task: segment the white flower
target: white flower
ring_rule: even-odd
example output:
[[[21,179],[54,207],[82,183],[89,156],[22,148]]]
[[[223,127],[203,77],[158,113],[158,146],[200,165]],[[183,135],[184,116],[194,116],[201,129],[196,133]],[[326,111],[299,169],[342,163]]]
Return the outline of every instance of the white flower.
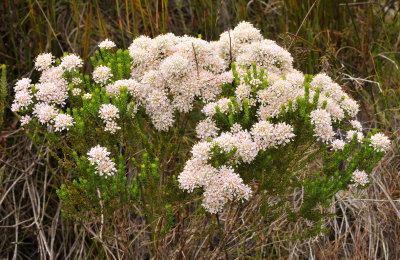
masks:
[[[118,80],[111,84],[106,85],[106,93],[110,95],[115,95],[116,97],[120,97],[120,90],[125,87],[126,87],[129,92],[134,91],[138,83],[135,80],[131,79],[124,79],[122,80]]]
[[[334,139],[336,140],[332,141],[331,146],[332,144],[332,148],[334,151],[343,150],[345,146],[345,142],[339,139]]]
[[[305,78],[302,72],[295,70],[293,70],[293,71],[286,75],[285,74],[286,80],[286,81],[290,82],[290,84],[298,86],[301,86],[303,83]]]
[[[105,49],[110,49],[116,47],[116,44],[112,41],[108,39],[103,40],[105,41],[100,42],[98,46],[100,47],[98,48]]]
[[[237,148],[236,156],[241,159],[244,163],[249,163],[253,161],[256,157],[260,149],[256,142],[253,141],[253,139],[248,131],[246,130],[242,131],[239,131],[233,135],[234,139],[234,143],[233,143]]]
[[[155,54],[157,58],[158,59],[162,59],[170,55],[176,51],[177,44],[179,38],[173,34],[172,33],[168,33],[166,34],[158,35],[157,37],[152,40],[151,45],[150,47]]]
[[[344,112],[343,110],[337,102],[331,98],[320,98],[321,101],[325,99],[327,101],[326,110],[331,115],[333,120],[336,121],[341,121],[344,117]]]
[[[261,83],[263,82],[259,79],[257,78],[253,78],[255,79],[251,79],[249,82],[251,85],[256,86],[263,84]]]
[[[224,59],[230,61],[231,59],[236,60],[237,56],[242,50],[242,49],[246,44],[262,40],[263,38],[259,30],[253,27],[253,25],[248,22],[241,22],[232,30],[226,31],[220,35],[220,40],[215,44],[218,48],[220,53]]]
[[[93,164],[96,164],[103,160],[107,159],[110,154],[105,147],[100,147],[102,146],[98,145],[94,147],[87,153],[89,161]]]
[[[211,143],[210,143],[206,141],[203,141],[196,144],[192,147],[192,151],[193,159],[199,162],[200,163],[207,163],[207,161],[209,158],[210,146],[211,148]]]
[[[329,76],[324,73],[321,73],[314,76],[313,79],[310,84],[312,90],[315,92],[317,88],[319,88],[321,92],[320,96],[326,96],[330,98],[331,98],[337,102],[341,101],[345,94],[339,85],[332,80]],[[352,115],[354,112],[354,107],[350,110],[352,110]]]
[[[327,75],[325,73],[322,73],[315,75],[310,83],[310,85],[311,89],[315,91],[318,87],[322,92],[325,88],[325,87],[333,83],[332,79]]]
[[[218,173],[211,177],[210,184],[205,187],[204,197],[202,205],[207,211],[213,214],[220,212],[223,208],[226,203],[236,198],[240,200],[248,200],[251,195],[251,188],[247,185],[243,184],[243,181],[238,174],[234,172],[232,168],[223,166],[219,169]]]
[[[311,112],[310,115],[311,122],[317,126],[320,126],[331,125],[331,117],[329,113],[325,110],[321,109],[318,109]]]
[[[85,93],[83,96],[84,99],[91,99],[92,98],[92,94],[90,93]]]
[[[39,71],[43,71],[48,69],[54,61],[54,56],[50,53],[45,53],[38,55],[35,60],[35,68]]]
[[[253,125],[253,126],[251,130],[251,133],[256,140],[259,145],[261,146],[260,149],[264,150],[270,147],[275,145],[275,135],[274,131],[275,129],[273,124],[267,121],[262,120]]]
[[[207,117],[211,117],[216,113],[216,109],[217,103],[213,102],[207,104],[203,107],[202,111]]]
[[[74,88],[73,90],[72,88],[72,92],[74,96],[77,96],[81,94],[82,90],[83,89],[78,88]]]
[[[174,121],[174,111],[170,101],[167,94],[164,90],[155,88],[151,86],[147,85],[140,85],[136,86],[132,94],[137,98],[138,98],[145,108],[146,109],[146,113],[150,115],[153,124],[155,128],[159,131],[167,131],[172,125]]]
[[[223,84],[232,83],[234,79],[234,77],[232,71],[230,70],[231,71],[227,71],[220,74],[219,79],[221,84]]]
[[[293,132],[293,127],[290,125],[284,122],[280,122],[282,123],[279,123],[274,126],[273,135],[275,145],[284,145],[292,141],[295,136],[295,135]]]
[[[231,104],[231,100],[228,98],[222,98],[217,101],[217,104],[220,110],[220,112],[225,114],[228,113],[229,107],[230,102]],[[233,110],[233,105],[232,108]]]
[[[128,49],[131,50],[139,48],[148,48],[152,42],[152,39],[149,37],[144,35],[140,35],[140,36],[135,39],[134,39],[132,43]]]
[[[191,192],[196,188],[203,187],[209,183],[211,177],[218,173],[216,169],[210,165],[206,164],[199,163],[199,160],[193,159],[186,162],[182,173],[179,174],[178,179],[179,184],[182,189],[187,190]]]
[[[233,30],[232,35],[234,38],[234,40],[240,43],[247,43],[263,39],[259,29],[255,28],[251,23],[245,21],[241,21]]]
[[[19,80],[18,80],[15,85],[14,90],[15,92],[22,91],[29,91],[31,84],[31,79],[27,78],[23,78]]]
[[[105,131],[107,131],[113,134],[116,132],[116,131],[121,129],[121,127],[119,127],[115,121],[106,121]]]
[[[102,119],[105,121],[111,121],[117,118],[119,118],[119,111],[117,107],[111,104],[101,104],[99,112],[101,120]]]
[[[388,137],[381,133],[378,133],[370,137],[371,142],[370,146],[371,145],[374,149],[375,150],[379,152],[387,152],[390,148],[390,141]]]
[[[93,80],[97,83],[102,84],[106,84],[106,83],[113,75],[111,72],[111,68],[110,68],[106,66],[100,65],[93,71]]]
[[[38,118],[39,122],[43,124],[48,123],[52,120],[53,120],[56,115],[57,115],[57,111],[55,107],[51,105],[44,103],[38,103],[34,106],[33,110],[33,114]]]
[[[61,61],[60,66],[64,68],[66,71],[70,71],[76,68],[79,68],[83,66],[83,61],[78,55],[74,54],[70,54],[65,56],[61,59]]]
[[[110,152],[107,151],[107,148],[98,145],[94,147],[86,154],[88,155],[88,159],[92,165],[96,166],[97,174],[98,172],[101,177],[103,175],[110,176],[117,171],[116,170],[115,163],[109,158]]]
[[[64,105],[66,100],[68,97],[68,88],[64,81],[58,81],[54,82],[47,82],[36,84],[35,87],[37,91],[34,96],[39,100],[48,103],[53,103],[61,105]]]
[[[165,79],[169,80],[174,77],[180,78],[184,76],[188,73],[190,68],[189,65],[189,60],[184,57],[183,56],[178,54],[174,54],[174,55],[168,57],[162,62],[160,66],[160,70]]]
[[[234,134],[239,132],[242,131],[243,131],[243,130],[242,126],[238,123],[234,123],[231,127],[230,131]]]
[[[29,105],[33,103],[32,98],[30,94],[27,90],[23,90],[16,92],[15,96],[14,101],[11,108],[13,110],[11,111],[17,112],[28,107]]]
[[[344,100],[340,103],[341,107],[348,113],[350,117],[355,117],[357,114],[359,110],[359,106],[357,102],[353,100],[349,97],[346,94]]]
[[[251,93],[252,90],[250,86],[243,84],[242,84],[238,86],[235,91],[236,98],[239,100],[243,100],[249,97]]]
[[[365,171],[359,171],[357,168],[352,174],[352,180],[355,184],[356,185],[365,186],[369,181],[368,176]]]
[[[357,140],[360,144],[361,143],[364,137],[363,133],[362,132],[358,132],[354,130],[348,130],[346,134],[346,138],[348,141],[352,141],[355,133],[356,135],[357,133]]]
[[[362,131],[362,127],[361,123],[357,120],[351,120],[350,123],[353,128],[358,131]]]
[[[235,136],[231,133],[227,132],[226,133],[222,133],[221,135],[214,139],[213,139],[212,143],[215,145],[216,144],[224,150],[224,152],[228,153],[232,151],[235,147],[237,145],[236,141],[237,141]]]
[[[61,131],[65,129],[66,129],[74,124],[73,117],[67,114],[59,114],[55,117],[54,122],[55,131]]]
[[[206,119],[201,121],[197,124],[196,129],[197,137],[203,140],[205,140],[208,138],[215,137],[218,133],[219,128],[216,126],[215,122],[210,119],[211,118],[206,118]]]
[[[63,77],[64,71],[62,67],[58,66],[56,67],[52,67],[42,72],[41,77],[40,75],[39,82],[42,83],[49,83],[62,84],[67,85],[67,84]]]
[[[274,42],[269,40],[263,40],[254,42],[243,47],[243,52],[239,55],[237,59],[237,65],[242,66],[250,67],[255,62],[258,66],[266,68],[267,71],[283,75],[289,72],[293,69],[292,65],[293,59],[289,52],[288,52]]]
[[[82,83],[82,80],[80,78],[76,77],[74,77],[73,79],[72,77],[71,84],[75,86],[76,86]]]
[[[331,123],[331,116],[326,110],[322,109],[318,109],[311,112],[310,115],[311,122],[313,123],[315,127],[314,128],[315,136],[319,137],[322,141],[326,142],[332,140],[335,134],[332,127]]]
[[[111,176],[116,173],[116,166],[114,162],[110,160],[106,160],[99,162],[97,165],[97,170],[100,175],[100,176],[105,175],[107,176],[105,177]]]
[[[32,119],[29,115],[25,115],[23,116],[22,116],[20,120],[21,124],[21,126],[24,126],[30,123]]]

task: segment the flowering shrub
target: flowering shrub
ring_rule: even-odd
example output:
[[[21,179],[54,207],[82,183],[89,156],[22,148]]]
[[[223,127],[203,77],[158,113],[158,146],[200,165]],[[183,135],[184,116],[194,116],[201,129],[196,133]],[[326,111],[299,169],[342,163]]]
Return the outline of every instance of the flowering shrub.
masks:
[[[58,194],[65,206],[64,214],[101,224],[100,235],[113,227],[104,224],[130,212],[144,211],[152,233],[158,233],[156,218],[163,217],[163,235],[174,225],[174,211],[180,210],[200,197],[206,213],[217,214],[223,212],[227,204],[238,206],[254,197],[262,197],[261,213],[272,221],[274,216],[285,215],[292,223],[304,219],[316,223],[326,215],[320,206],[329,206],[331,198],[339,191],[348,189],[352,186],[363,188],[369,184],[368,175],[390,145],[389,139],[376,131],[365,133],[360,122],[355,119],[359,106],[345,91],[326,74],[304,75],[293,68],[291,54],[272,41],[264,39],[258,30],[248,23],[242,22],[236,28],[223,33],[218,41],[212,42],[188,36],[179,37],[169,33],[152,39],[142,35],[134,40],[128,50],[115,50],[116,44],[109,40],[103,40],[91,61],[94,68],[92,75],[83,75],[80,70],[84,62],[76,54],[66,54],[59,60],[49,53],[40,54],[35,61],[35,68],[41,73],[36,84],[26,77],[16,83],[12,110],[20,114],[21,124],[35,143],[49,146],[58,162],[67,172]]]
[[[330,198],[340,190],[345,190],[352,184],[359,187],[365,187],[368,182],[368,176],[366,172],[370,173],[374,165],[382,156],[390,144],[389,139],[379,132],[368,133],[368,138],[363,138],[361,122],[353,120],[358,111],[358,104],[342,91],[341,87],[324,74],[319,74],[313,77],[294,70],[282,77],[278,76],[254,65],[251,70],[238,72],[232,67],[237,87],[229,98],[223,97],[205,106],[202,111],[206,117],[197,124],[196,132],[201,141],[193,146],[191,159],[186,162],[184,170],[178,178],[181,187],[190,192],[197,188],[202,188],[204,192],[203,206],[212,214],[222,211],[226,202],[234,200],[248,200],[252,193],[258,192],[267,197],[274,198],[272,203],[266,203],[264,207],[270,207],[275,204],[285,204],[285,210],[297,217],[301,216],[316,221],[319,215],[318,205],[329,206]],[[291,209],[288,204],[288,199],[298,187],[302,188],[302,203]],[[253,189],[248,185],[253,182]]]

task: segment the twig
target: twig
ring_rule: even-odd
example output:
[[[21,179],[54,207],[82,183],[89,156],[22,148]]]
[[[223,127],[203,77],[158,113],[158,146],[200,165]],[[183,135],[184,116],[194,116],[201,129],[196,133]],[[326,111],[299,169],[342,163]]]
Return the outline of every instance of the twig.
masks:
[[[230,29],[228,29],[229,43],[229,49],[230,61],[230,65],[231,65],[233,61],[232,52],[232,45],[231,40]]]
[[[56,35],[55,32],[52,27],[50,22],[47,17],[40,4],[37,0],[35,0],[35,1],[39,7],[39,8],[41,11],[45,19],[48,24],[50,29],[51,29],[53,35],[59,46],[61,51],[64,52],[63,48]]]
[[[196,65],[197,75],[199,78],[199,67],[196,51],[193,43],[192,41],[192,46],[195,58]]]
[[[312,5],[308,11],[302,22],[299,27],[295,34],[295,36],[296,38],[299,33],[306,20],[311,12],[313,8],[319,0],[316,0]],[[295,40],[295,38],[293,38],[288,48],[289,51],[291,47]]]

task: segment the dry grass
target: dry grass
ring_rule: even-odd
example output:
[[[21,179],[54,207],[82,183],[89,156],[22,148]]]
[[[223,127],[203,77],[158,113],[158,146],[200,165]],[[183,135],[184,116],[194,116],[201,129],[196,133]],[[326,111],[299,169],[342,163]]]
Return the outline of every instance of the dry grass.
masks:
[[[1,257],[8,259],[30,259],[34,258],[47,259],[85,259],[89,258],[130,259],[147,259],[155,255],[160,259],[203,259],[235,258],[242,259],[250,255],[258,259],[263,257],[289,259],[398,259],[400,255],[400,227],[399,222],[400,218],[398,193],[399,189],[399,176],[394,174],[399,170],[398,159],[390,152],[373,172],[373,184],[367,190],[339,194],[329,210],[337,215],[325,223],[328,233],[321,233],[318,237],[299,240],[289,239],[293,234],[302,232],[302,226],[289,224],[283,215],[271,224],[257,213],[262,200],[257,196],[243,206],[232,206],[216,219],[198,218],[195,212],[177,212],[176,227],[165,236],[153,240],[150,236],[144,215],[130,213],[121,209],[116,215],[115,222],[106,224],[119,227],[112,234],[99,222],[87,222],[75,223],[64,218],[61,213],[62,206],[58,200],[55,191],[60,182],[61,169],[52,164],[46,147],[35,148],[20,129],[8,134],[16,141],[13,145],[3,149],[1,175],[0,215],[1,219]],[[163,218],[154,220],[161,223]]]

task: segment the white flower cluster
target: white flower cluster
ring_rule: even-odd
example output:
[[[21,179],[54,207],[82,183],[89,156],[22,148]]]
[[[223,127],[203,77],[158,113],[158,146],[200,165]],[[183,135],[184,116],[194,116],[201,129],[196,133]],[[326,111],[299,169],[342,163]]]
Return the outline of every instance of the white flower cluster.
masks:
[[[38,55],[35,60],[35,68],[39,71],[43,71],[48,69],[54,61],[54,56],[50,53],[45,53]]]
[[[55,131],[61,131],[74,124],[73,117],[67,114],[59,114],[55,117],[54,122]]]
[[[74,88],[73,90],[72,88],[72,94],[75,96],[79,96],[81,94],[82,90],[83,89],[78,88]]]
[[[78,55],[74,54],[70,54],[61,58],[61,61],[60,66],[66,70],[67,71],[71,71],[75,69],[79,68],[83,66],[83,61]]]
[[[20,120],[21,124],[21,126],[24,126],[30,123],[32,119],[29,115],[24,115],[26,116],[22,116]]]
[[[315,132],[315,136],[319,137],[321,140],[326,142],[332,140],[335,134],[333,130],[332,124],[331,117],[330,113],[323,109],[316,109],[310,113],[310,117],[311,121],[315,126],[314,130]]]
[[[175,111],[186,113],[192,111],[194,101],[198,98],[207,103],[215,101],[221,93],[223,84],[233,82],[233,73],[228,69],[231,62],[235,62],[241,66],[240,73],[244,73],[245,69],[255,63],[265,68],[267,73],[275,76],[284,75],[292,70],[292,58],[289,53],[280,47],[274,42],[263,38],[260,31],[247,22],[242,22],[232,30],[222,33],[218,41],[210,42],[195,37],[185,36],[180,37],[170,33],[152,39],[146,36],[140,36],[133,41],[129,48],[129,53],[132,59],[131,66],[131,79],[122,79],[114,81],[111,68],[101,65],[94,69],[92,77],[95,82],[104,86],[109,94],[119,97],[121,87],[127,87],[129,93],[137,104],[143,106],[157,130],[167,131],[173,124]],[[68,85],[78,86],[82,83],[81,79],[74,77],[67,82],[63,77],[64,72],[72,72],[83,66],[83,60],[75,54],[70,54],[61,58],[60,66],[53,66],[54,58],[50,53],[45,53],[38,56],[35,61],[36,70],[43,71],[39,83],[35,85],[35,94],[28,88],[17,93],[12,109],[17,112],[26,108],[33,103],[32,98],[49,105],[64,106],[68,95]],[[116,46],[114,42],[107,39],[98,44],[101,49],[110,49]],[[237,95],[244,99],[249,92],[248,86],[243,85],[242,89],[237,89]],[[218,104],[221,110],[227,112],[229,100],[220,100]],[[80,95],[79,90],[75,87],[71,94],[76,96]],[[85,99],[89,99],[88,93],[81,96]],[[114,125],[110,123],[108,129],[114,129]],[[256,80],[252,80],[253,84],[257,84]]]
[[[259,150],[264,150],[264,151],[268,148],[272,147],[276,147],[280,145],[284,145],[288,143],[293,140],[294,135],[292,126],[291,126],[284,122],[280,123],[274,125],[267,121],[262,120],[252,126],[251,132],[255,139]]]
[[[379,152],[386,152],[390,149],[390,145],[391,143],[388,137],[381,133],[378,133],[370,137],[371,145],[374,149],[375,150]]]
[[[203,207],[211,213],[216,213],[222,210],[224,205],[229,201],[235,198],[241,200],[248,200],[251,194],[251,188],[247,185],[243,184],[243,181],[237,173],[235,173],[233,168],[224,165],[218,168],[218,169],[206,163],[210,153],[210,149],[213,143],[204,141],[195,145],[192,150],[193,158],[186,163],[184,170],[179,176],[178,180],[182,188],[187,190],[190,192],[197,188],[202,187],[204,191]]]
[[[335,151],[343,150],[345,146],[345,142],[343,140],[337,139],[333,141],[332,140],[331,146],[332,144],[332,149]]]
[[[268,118],[275,118],[282,113],[282,105],[288,110],[291,103],[293,112],[297,110],[297,98],[305,98],[304,75],[300,72],[293,69],[283,77],[272,72],[263,76],[269,85],[256,93],[256,101],[252,96],[252,86],[261,87],[262,81],[258,79],[253,79],[246,82],[244,79],[245,73],[240,75],[240,84],[235,91],[235,97],[240,106],[243,100],[247,98],[249,102],[249,106],[254,106],[259,104],[257,112],[260,120],[264,120]],[[358,108],[358,104],[345,93],[338,84],[333,82],[331,78],[324,74],[317,74],[310,83],[309,98],[309,102],[312,103],[318,87],[320,93],[316,110],[312,111],[309,118],[314,126],[314,135],[320,140],[324,142],[333,144],[335,133],[332,124],[335,122],[344,120],[346,115],[351,118],[357,114]],[[218,106],[220,111],[225,114],[228,114],[228,109],[231,102],[229,98],[222,98],[217,101],[208,103],[204,106],[202,111],[206,116],[211,117],[216,113],[216,106]],[[356,120],[351,120],[350,123],[353,128],[357,130],[358,135],[358,140],[361,142],[363,138],[361,123]],[[352,140],[355,131],[351,130],[348,134],[347,139]],[[336,149],[340,149],[341,145],[339,141],[335,141]],[[202,134],[197,132],[198,136]]]
[[[44,103],[38,103],[34,106],[33,111],[33,115],[35,115],[39,122],[43,124],[50,123],[53,119],[57,115],[58,111],[54,106],[55,105],[51,105]]]
[[[258,114],[260,119],[273,118],[280,114],[282,110],[282,105],[285,105],[287,111],[289,106],[289,101],[292,101],[292,106],[295,111],[297,107],[296,100],[299,97],[304,97],[304,87],[302,86],[304,79],[303,73],[293,70],[292,72],[286,75],[286,79],[273,74],[266,75],[266,80],[271,84],[268,88],[261,90],[257,92],[257,99],[261,104],[258,110]]]
[[[276,73],[282,75],[284,75],[292,70],[293,59],[289,52],[285,50],[281,47],[277,45],[274,41],[268,40],[264,40],[260,41],[257,41],[244,45],[240,51],[237,60],[237,64],[243,66],[249,67],[251,64],[256,63],[258,66],[263,67],[269,72]]]
[[[71,83],[74,87],[75,86],[82,84],[83,81],[81,81],[83,80],[77,77],[73,77],[75,78],[72,78]]]
[[[352,181],[354,182],[354,186],[355,185],[365,186],[369,181],[368,176],[365,171],[361,171],[357,169],[352,174]]]
[[[95,166],[97,171],[100,175],[101,176],[106,175],[106,177],[108,176],[112,176],[112,174],[116,173],[116,166],[114,162],[109,158],[110,152],[107,151],[107,148],[98,145],[94,147],[87,153],[90,163]]]
[[[363,130],[361,123],[357,120],[350,120],[350,123],[353,128],[360,132]]]
[[[135,81],[135,90],[130,92],[145,107],[147,112],[152,118],[153,123],[158,130],[167,130],[174,122],[174,111],[187,112],[192,111],[194,100],[199,97],[206,102],[211,102],[217,98],[221,92],[223,83],[231,83],[233,79],[232,72],[227,71],[231,62],[236,62],[245,69],[255,63],[266,68],[266,72],[282,75],[292,70],[292,58],[289,53],[270,40],[264,40],[259,30],[255,28],[248,22],[241,22],[235,29],[222,33],[219,41],[208,42],[201,39],[188,36],[179,37],[169,33],[152,39],[146,36],[141,36],[135,39],[129,48],[129,52],[132,59],[132,70],[131,75]],[[247,89],[243,89],[238,95],[245,97]],[[118,89],[114,86],[110,85],[109,89]],[[158,113],[162,109],[167,113]],[[157,104],[148,104],[155,101]],[[221,110],[225,109],[220,106]]]
[[[111,49],[117,46],[116,45],[113,41],[112,41],[108,39],[106,39],[100,43],[99,42],[99,46],[98,44],[99,48],[104,49]]]
[[[237,196],[237,190],[230,196],[225,193],[215,191],[209,187],[219,186],[213,183],[214,176],[219,176],[221,167],[228,168],[243,163],[250,163],[254,161],[260,151],[267,151],[270,147],[278,148],[294,140],[295,135],[293,127],[286,122],[279,122],[274,124],[269,120],[278,120],[284,106],[286,112],[292,111],[297,113],[299,108],[298,100],[302,99],[310,105],[314,103],[314,97],[319,91],[317,107],[309,113],[309,119],[313,127],[313,135],[319,140],[330,145],[334,151],[340,151],[344,149],[346,142],[350,142],[356,133],[359,143],[363,140],[362,126],[360,122],[354,119],[359,109],[358,104],[347,95],[338,84],[325,74],[319,74],[314,77],[309,84],[304,84],[305,76],[291,67],[292,60],[289,54],[275,47],[277,57],[286,57],[278,62],[271,56],[262,54],[262,50],[269,49],[265,46],[260,47],[260,43],[273,44],[267,40],[256,43],[249,43],[246,59],[254,55],[251,61],[244,67],[248,68],[252,62],[256,62],[265,70],[262,78],[254,78],[245,71],[238,69],[239,83],[235,90],[235,98],[237,105],[229,98],[223,97],[208,103],[203,107],[202,111],[206,118],[198,123],[196,130],[197,137],[203,141],[193,147],[193,158],[186,163],[184,170],[179,177],[180,188],[190,191],[196,188],[204,188],[203,206],[210,212],[214,213],[222,210],[224,204],[233,198],[245,199],[250,193],[243,193],[243,197]],[[218,111],[226,115],[232,113],[236,114],[243,112],[245,100],[250,108],[255,107],[258,117],[258,121],[244,131],[238,121],[231,127],[229,132],[220,133],[215,120],[219,117],[214,117]],[[223,165],[217,170],[211,164],[210,149],[216,145],[226,153],[235,152],[227,165]],[[371,137],[371,145],[377,151],[385,151],[389,149],[390,142],[388,138],[380,133]],[[333,129],[337,122],[349,125],[353,130],[347,131],[346,140],[334,139],[339,135],[339,129]],[[237,188],[239,190],[245,190],[240,175],[235,175],[240,181]],[[244,53],[237,49],[230,54],[241,58]],[[231,37],[235,35],[232,31],[229,36],[233,47],[238,45]],[[256,37],[256,30],[249,34]],[[310,85],[307,94],[305,86]],[[256,74],[261,75],[259,67]],[[268,56],[268,60],[261,59]]]
[[[154,78],[149,79],[144,83],[141,84],[136,81],[132,79],[126,81],[129,93],[136,99],[136,103],[143,106],[146,110],[149,115],[152,119],[153,124],[157,130],[167,131],[172,125],[174,121],[174,110],[170,100],[169,101],[168,95],[165,89],[159,88],[156,75],[154,75]],[[115,89],[115,82],[114,87]]]
[[[117,130],[121,129],[117,124],[115,121],[119,116],[119,111],[117,107],[111,104],[102,104],[99,110],[99,115],[106,125],[104,130],[114,134]]]
[[[106,84],[109,79],[113,76],[109,67],[101,65],[102,66],[98,66],[93,72],[93,80],[97,83],[104,85]]]
[[[88,100],[92,98],[92,94],[90,93],[85,93],[83,96],[83,98]]]
[[[83,62],[81,58],[75,54],[70,54],[61,58],[61,63],[57,66],[53,66],[54,58],[52,54],[48,53],[42,53],[35,60],[35,68],[41,72],[39,82],[34,85],[31,84],[31,80],[25,77],[17,82],[14,88],[16,93],[14,101],[11,108],[13,112],[22,112],[23,110],[32,109],[32,115],[36,117],[40,123],[54,126],[55,131],[61,131],[68,128],[74,124],[73,118],[69,115],[62,113],[59,114],[60,108],[64,107],[68,98],[69,84],[63,75],[66,71],[70,72],[82,66]],[[26,115],[21,118],[21,125],[25,125],[32,120],[29,115]],[[72,85],[78,85],[82,83],[81,78],[72,78]],[[80,95],[81,89],[75,87],[72,91],[73,95]]]
[[[346,139],[349,141],[351,141],[354,137],[355,133],[357,136],[357,140],[360,144],[361,143],[364,137],[364,134],[361,132],[354,130],[351,130],[347,131],[346,135]]]
[[[216,213],[222,210],[224,205],[235,198],[241,200],[247,200],[251,194],[251,190],[249,186],[244,184],[239,174],[235,173],[233,168],[227,165],[222,165],[217,169],[207,163],[211,156],[211,148],[216,146],[222,149],[226,153],[232,152],[236,149],[230,163],[237,165],[243,163],[251,163],[257,156],[260,151],[268,148],[286,144],[291,141],[294,136],[292,127],[285,123],[272,124],[266,121],[261,121],[253,125],[250,132],[243,130],[239,124],[236,124],[232,127],[230,132],[225,132],[214,138],[209,141],[202,141],[195,145],[192,150],[192,159],[186,162],[183,172],[179,175],[178,180],[182,189],[188,190],[190,192],[197,188],[204,188],[204,192],[203,207],[211,213]],[[209,117],[199,123],[196,129],[198,136],[203,139],[210,138],[216,136],[218,129]]]
[[[349,117],[355,117],[359,110],[359,106],[356,101],[350,98],[342,89],[339,84],[335,83],[328,75],[322,73],[314,76],[312,81],[310,82],[310,86],[313,91],[310,91],[310,98],[312,98],[317,88],[320,90],[320,94],[319,105],[321,106],[325,100],[327,103],[327,108],[326,108],[335,120],[343,120],[345,112]]]
[[[219,128],[218,128],[213,120],[209,118],[199,122],[196,127],[196,131],[197,135],[198,138],[204,140],[217,136]]]
[[[136,81],[132,79],[125,79],[121,80],[118,80],[111,84],[108,84],[106,87],[106,93],[110,95],[110,96],[114,95],[119,98],[120,96],[120,90],[125,87],[126,88],[131,92],[134,90],[137,85],[138,85]],[[133,93],[132,93],[133,95],[135,94]]]
[[[22,78],[21,80],[17,81],[14,87],[15,93],[15,97],[13,103],[11,107],[12,111],[17,112],[21,111],[20,110],[28,108],[29,105],[33,103],[32,99],[31,90],[31,80],[27,78]]]

